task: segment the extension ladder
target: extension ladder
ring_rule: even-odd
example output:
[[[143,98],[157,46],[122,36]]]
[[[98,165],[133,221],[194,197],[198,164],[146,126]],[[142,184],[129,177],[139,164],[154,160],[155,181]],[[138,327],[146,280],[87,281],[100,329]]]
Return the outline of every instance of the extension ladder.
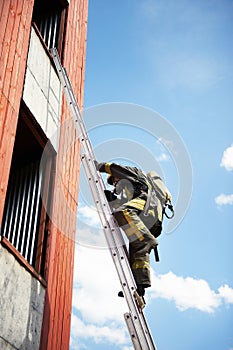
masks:
[[[107,243],[109,249],[118,274],[119,279],[121,284],[124,296],[128,305],[129,311],[124,314],[124,316],[133,345],[135,350],[156,350],[154,343],[139,301],[140,297],[136,294],[136,284],[129,264],[128,257],[121,231],[119,227],[115,221],[108,203],[104,192],[105,186],[102,178],[95,165],[95,156],[89,139],[85,127],[72,87],[65,69],[61,63],[57,50],[54,48],[50,50],[57,72],[58,76],[63,87],[64,93],[71,112],[72,117],[82,148],[81,159],[85,174],[90,187],[91,191],[102,225]]]

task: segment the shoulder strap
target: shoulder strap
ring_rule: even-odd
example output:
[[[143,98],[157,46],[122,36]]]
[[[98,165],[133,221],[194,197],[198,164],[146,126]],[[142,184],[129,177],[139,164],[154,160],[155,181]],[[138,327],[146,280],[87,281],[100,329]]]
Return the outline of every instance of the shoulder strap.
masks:
[[[148,216],[148,212],[151,200],[152,192],[152,188],[149,182],[147,182],[148,188],[147,198],[146,203],[144,210],[144,216]]]

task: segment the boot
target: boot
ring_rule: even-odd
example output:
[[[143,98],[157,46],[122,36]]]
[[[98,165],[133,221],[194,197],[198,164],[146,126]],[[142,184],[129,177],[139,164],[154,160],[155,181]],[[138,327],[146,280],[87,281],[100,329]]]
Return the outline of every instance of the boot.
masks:
[[[143,285],[138,285],[137,288],[137,292],[140,297],[144,297],[145,293],[145,289]]]

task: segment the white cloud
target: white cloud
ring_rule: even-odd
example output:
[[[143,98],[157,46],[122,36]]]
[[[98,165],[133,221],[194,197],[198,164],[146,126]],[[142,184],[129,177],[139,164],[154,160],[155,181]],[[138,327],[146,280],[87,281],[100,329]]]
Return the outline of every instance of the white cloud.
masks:
[[[130,350],[130,345],[131,341],[129,337],[128,331],[123,317],[124,313],[128,311],[125,299],[117,297],[117,295],[121,288],[118,278],[110,253],[108,249],[96,249],[77,246],[75,258],[74,284],[73,293],[73,309],[71,331],[72,344],[75,343],[74,339],[78,338],[79,342],[88,338],[97,343],[104,343],[119,344],[122,350]],[[76,317],[78,312],[81,317]],[[73,346],[71,350],[77,350]],[[85,349],[83,346],[79,349]]]
[[[99,215],[95,207],[89,206],[82,206],[78,207],[78,217],[81,221],[82,220],[87,223],[91,226],[98,226],[100,222]]]
[[[126,331],[124,328],[116,328],[114,324],[112,326],[111,324],[107,326],[97,326],[93,324],[86,324],[80,319],[77,316],[73,315],[72,318],[72,334],[73,338],[82,338],[84,339],[91,338],[97,343],[101,343],[108,342],[113,344],[117,344],[119,345],[124,344],[128,341]]]
[[[156,157],[156,160],[159,162],[164,162],[165,160],[165,162],[170,160],[170,158],[167,154],[163,153],[161,154],[159,155],[161,156]]]
[[[233,304],[233,288],[230,288],[228,285],[224,284],[226,285],[222,286],[218,289],[220,296],[224,299],[225,303],[229,304]]]
[[[233,169],[233,143],[230,147],[226,148],[223,154],[221,161],[220,166],[225,168],[228,171],[232,171]],[[232,205],[233,203],[233,194],[219,194],[215,199],[216,204],[220,206],[225,205]]]
[[[89,224],[84,225],[82,221],[78,220],[77,223],[77,242],[82,245],[87,247],[91,247],[102,248],[106,247],[106,241],[103,230],[102,229],[98,229],[95,227],[87,225]]]
[[[73,301],[73,305],[81,314],[89,322],[104,324],[106,321],[117,320],[120,325],[124,322],[123,315],[126,310],[126,304],[124,299],[118,297],[117,295],[121,288],[116,271],[109,252],[108,249],[104,249],[100,250],[91,248],[86,248],[79,246],[76,252],[75,261],[74,282]]]
[[[224,167],[227,171],[232,171],[233,169],[233,143],[231,146],[226,149],[223,153],[223,155],[221,161],[220,166]]]
[[[232,205],[233,203],[233,194],[227,195],[225,194],[221,194],[215,198],[215,200],[216,204],[221,206],[222,205]]]
[[[211,290],[208,284],[205,280],[199,279],[195,279],[191,277],[185,277],[176,276],[173,272],[169,272],[166,274],[156,276],[153,272],[153,279],[151,291],[151,297],[154,298],[158,298],[158,297],[175,302],[177,308],[182,311],[192,308],[197,309],[204,312],[210,313],[214,311],[215,309],[221,305],[221,299],[220,295]]]
[[[125,299],[117,296],[118,291],[121,289],[117,274],[108,249],[93,249],[80,246],[76,249],[73,299],[73,309],[71,335],[73,340],[71,344],[75,344],[74,340],[78,337],[80,344],[88,339],[97,343],[106,342],[113,344],[119,344],[119,349],[124,350],[131,350],[131,342],[123,316],[128,309]],[[212,313],[224,304],[233,304],[233,289],[226,285],[220,286],[217,291],[212,290],[206,280],[187,277],[178,276],[171,271],[165,274],[160,275],[156,275],[153,269],[151,269],[152,283],[152,287],[147,290],[146,297],[148,304],[153,302],[153,299],[161,298],[172,302],[181,312],[190,309],[195,309],[207,313]],[[72,350],[81,350],[86,348],[80,345],[79,349],[72,345]]]
[[[81,204],[78,208],[77,217],[77,221],[76,225],[77,229],[77,235],[76,239],[79,244],[89,247],[96,247],[103,248],[107,246],[105,237],[104,232],[101,225],[99,216],[96,208],[87,205],[81,206]]]

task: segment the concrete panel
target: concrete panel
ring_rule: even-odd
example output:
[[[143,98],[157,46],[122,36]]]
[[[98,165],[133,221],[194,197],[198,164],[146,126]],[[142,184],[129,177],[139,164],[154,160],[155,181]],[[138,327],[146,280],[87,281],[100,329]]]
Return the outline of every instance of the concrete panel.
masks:
[[[0,349],[6,349],[35,350],[39,349],[41,329],[43,316],[45,289],[38,280],[33,277],[25,268],[21,266],[12,254],[6,249],[0,245],[0,311]]]
[[[30,42],[27,64],[23,96],[24,101],[40,125],[46,136],[50,139],[57,131],[60,120],[62,97],[62,90],[60,82],[53,67],[49,58],[34,29],[32,27]],[[56,144],[54,144],[55,149],[57,152]]]
[[[27,68],[25,81],[24,92],[24,100],[26,103],[29,109],[36,119],[47,136],[47,114],[48,102],[46,97],[37,82],[30,69],[31,68]]]

